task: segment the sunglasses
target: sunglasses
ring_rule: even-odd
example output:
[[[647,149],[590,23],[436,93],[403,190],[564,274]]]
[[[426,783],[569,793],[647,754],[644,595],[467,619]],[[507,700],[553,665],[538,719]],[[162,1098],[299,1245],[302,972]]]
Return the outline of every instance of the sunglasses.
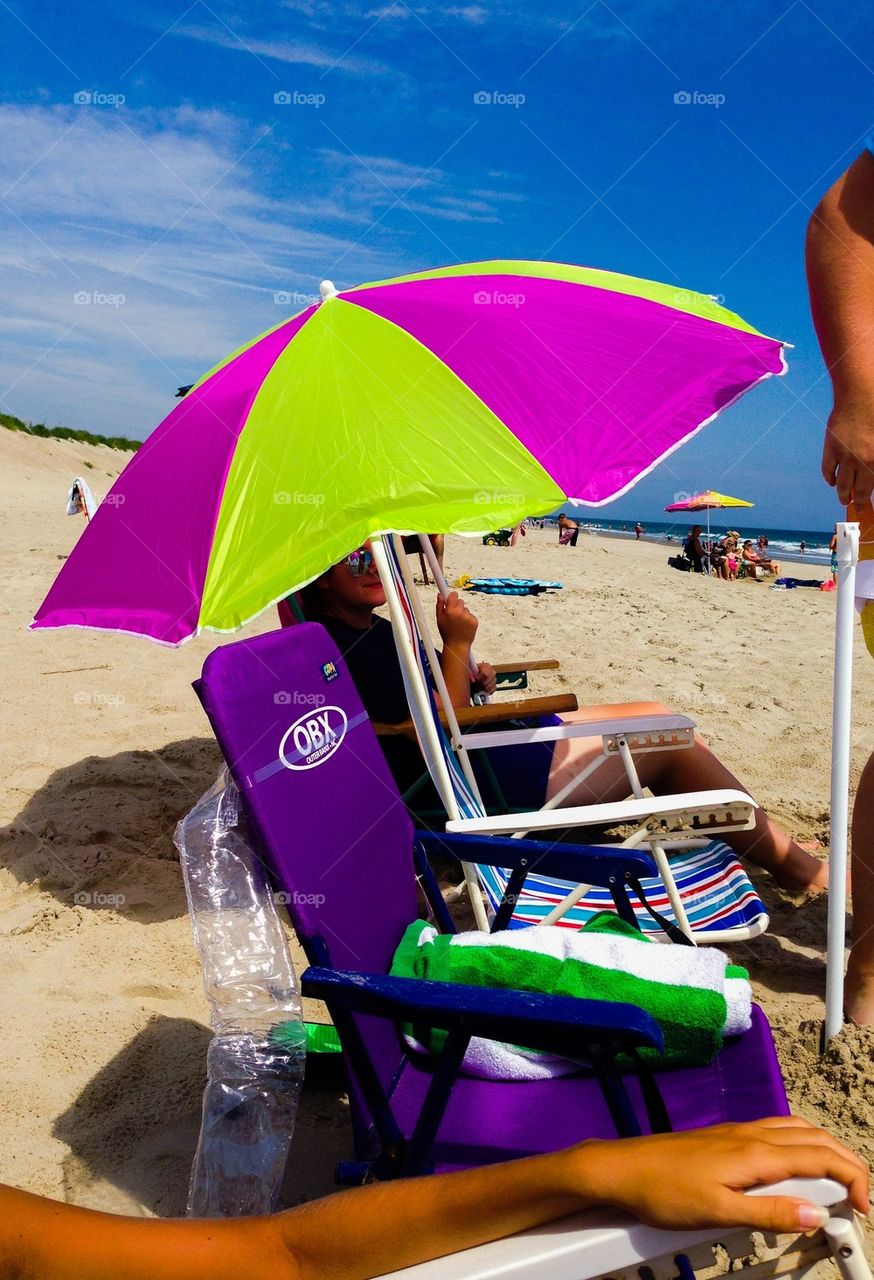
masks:
[[[362,547],[351,553],[344,560],[348,573],[353,577],[361,577],[371,568],[374,558],[372,552],[366,548]]]

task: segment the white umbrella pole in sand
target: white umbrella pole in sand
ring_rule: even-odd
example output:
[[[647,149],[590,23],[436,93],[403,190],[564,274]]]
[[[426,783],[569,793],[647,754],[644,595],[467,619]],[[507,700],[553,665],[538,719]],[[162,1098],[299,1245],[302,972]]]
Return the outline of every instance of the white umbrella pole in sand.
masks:
[[[824,1040],[825,1044],[840,1031],[843,1024],[844,946],[846,923],[848,831],[849,823],[849,784],[855,579],[859,555],[860,527],[858,523],[840,523],[836,526],[838,570],[836,610],[831,778],[829,884],[825,1027]]]

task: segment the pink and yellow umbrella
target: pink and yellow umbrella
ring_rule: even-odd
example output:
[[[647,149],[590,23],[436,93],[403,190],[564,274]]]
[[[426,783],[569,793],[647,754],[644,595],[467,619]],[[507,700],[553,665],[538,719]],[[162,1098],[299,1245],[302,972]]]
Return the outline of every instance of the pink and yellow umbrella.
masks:
[[[709,542],[710,536],[710,521],[709,512],[714,509],[733,508],[751,508],[754,504],[748,501],[721,494],[711,490],[707,490],[665,507],[665,512],[706,512],[707,532],[706,536]]]
[[[553,510],[569,499],[595,507],[615,499],[756,382],[786,370],[780,345],[704,295],[604,271],[556,263],[500,261],[453,266],[338,291],[325,281],[321,300],[236,351],[203,376],[133,456],[65,564],[33,622],[36,627],[79,625],[140,633],[176,645],[201,629],[231,632],[379,532],[481,533]]]

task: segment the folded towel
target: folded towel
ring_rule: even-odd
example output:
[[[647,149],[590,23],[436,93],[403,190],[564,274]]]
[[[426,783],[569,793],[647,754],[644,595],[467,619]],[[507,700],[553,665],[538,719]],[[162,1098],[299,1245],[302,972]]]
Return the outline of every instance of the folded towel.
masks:
[[[417,921],[408,927],[392,961],[391,975],[476,986],[527,991],[633,1004],[651,1014],[658,1021],[665,1040],[665,1056],[644,1049],[643,1056],[665,1065],[704,1065],[713,1059],[726,1036],[738,1034],[751,1026],[751,991],[746,970],[729,964],[725,954],[715,949],[666,945],[651,941],[613,914],[605,912],[594,917],[581,931],[543,925],[491,934],[476,931],[455,935],[440,935],[427,922]],[[580,1065],[568,1059],[473,1038],[463,1065],[467,1073],[495,1079],[536,1079],[578,1071]],[[408,1035],[408,1043],[419,1051],[432,1052],[442,1045],[446,1033],[432,1031],[423,1039]]]

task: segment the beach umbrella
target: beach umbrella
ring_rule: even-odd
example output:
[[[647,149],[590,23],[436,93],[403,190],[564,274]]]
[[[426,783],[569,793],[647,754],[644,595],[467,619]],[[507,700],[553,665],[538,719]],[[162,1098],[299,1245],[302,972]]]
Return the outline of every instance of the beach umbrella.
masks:
[[[37,627],[84,625],[139,633],[175,645],[203,628],[229,633],[381,531],[481,534],[574,501],[595,507],[615,499],[756,382],[786,370],[781,345],[702,294],[595,269],[544,262],[484,262],[444,268],[341,290],[324,281],[320,300],[237,350],[199,379],[132,458],[70,556],[33,621]]]
[[[707,540],[710,541],[710,511],[714,509],[731,508],[751,508],[754,504],[748,501],[715,492],[711,490],[706,490],[687,499],[672,504],[663,508],[667,512],[678,512],[682,511],[693,512],[706,512]]]

